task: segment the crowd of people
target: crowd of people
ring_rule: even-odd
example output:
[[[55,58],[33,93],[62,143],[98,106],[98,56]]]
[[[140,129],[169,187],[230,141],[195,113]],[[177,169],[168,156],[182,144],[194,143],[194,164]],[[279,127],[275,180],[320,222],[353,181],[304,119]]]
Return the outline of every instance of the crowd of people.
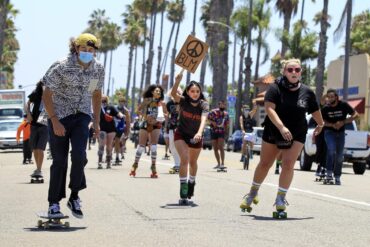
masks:
[[[115,152],[115,165],[119,165],[125,156],[127,141],[132,127],[132,135],[137,145],[134,160],[129,175],[135,177],[141,157],[148,146],[151,157],[151,178],[158,178],[157,167],[157,148],[160,131],[164,132],[168,141],[168,148],[174,163],[169,173],[179,173],[180,203],[186,203],[194,195],[199,158],[202,148],[203,133],[207,123],[210,125],[213,151],[217,164],[214,168],[225,168],[224,146],[230,123],[225,101],[218,101],[218,108],[211,109],[199,83],[191,80],[182,90],[180,86],[183,75],[183,70],[176,76],[174,85],[167,95],[169,99],[165,103],[165,90],[159,85],[150,85],[143,94],[137,112],[130,112],[126,106],[126,98],[118,96],[118,105],[111,104],[108,96],[101,94],[104,81],[104,68],[95,58],[100,42],[93,34],[83,33],[70,43],[70,52],[67,57],[52,64],[29,97],[25,118],[18,130],[18,137],[23,130],[24,148],[23,164],[30,162],[32,149],[37,168],[31,176],[42,176],[42,167],[45,149],[48,141],[52,158],[48,199],[49,204],[48,213],[50,217],[62,217],[59,203],[66,195],[66,180],[69,152],[71,156],[71,167],[69,185],[71,192],[67,204],[76,218],[83,218],[79,191],[86,188],[86,179],[84,169],[87,163],[86,152],[96,138],[98,143],[98,169],[103,169],[103,158],[109,170],[113,164],[113,152]],[[264,99],[264,105],[267,116],[262,124],[264,128],[260,155],[250,188],[240,204],[242,210],[252,211],[252,203],[257,204],[259,190],[275,160],[280,160],[279,184],[275,201],[276,209],[275,217],[286,217],[286,195],[292,182],[294,173],[294,165],[304,145],[308,127],[305,114],[311,114],[317,125],[313,134],[319,140],[320,165],[318,173],[326,170],[327,179],[335,179],[335,183],[340,185],[344,139],[344,124],[352,121],[359,115],[346,102],[340,101],[335,90],[328,89],[324,103],[318,104],[314,92],[301,81],[302,66],[298,59],[282,60],[281,76],[269,86]],[[255,115],[258,107],[254,100],[251,108],[247,104],[242,107],[239,122],[243,134],[242,153],[242,160],[251,158],[254,140],[253,129],[256,125]]]

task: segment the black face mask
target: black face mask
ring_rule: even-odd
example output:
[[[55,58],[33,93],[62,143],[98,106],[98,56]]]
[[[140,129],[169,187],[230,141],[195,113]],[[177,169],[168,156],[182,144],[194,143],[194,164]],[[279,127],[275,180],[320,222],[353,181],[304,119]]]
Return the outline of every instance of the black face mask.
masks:
[[[226,110],[224,109],[226,108],[220,108],[222,107],[218,108],[222,111]]]
[[[300,81],[299,81],[296,83],[290,83],[286,77],[284,77],[283,84],[284,87],[288,89],[293,89],[299,87],[300,83]]]
[[[189,96],[189,101],[192,103],[199,103],[200,100],[200,96],[199,98],[195,100],[190,97]]]

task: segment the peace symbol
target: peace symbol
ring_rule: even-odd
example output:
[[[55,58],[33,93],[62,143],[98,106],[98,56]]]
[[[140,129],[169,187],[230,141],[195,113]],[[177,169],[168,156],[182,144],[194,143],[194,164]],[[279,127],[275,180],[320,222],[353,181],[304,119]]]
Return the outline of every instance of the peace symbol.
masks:
[[[204,48],[202,43],[200,41],[194,40],[189,42],[186,48],[186,51],[188,55],[195,58],[200,56],[203,52]]]

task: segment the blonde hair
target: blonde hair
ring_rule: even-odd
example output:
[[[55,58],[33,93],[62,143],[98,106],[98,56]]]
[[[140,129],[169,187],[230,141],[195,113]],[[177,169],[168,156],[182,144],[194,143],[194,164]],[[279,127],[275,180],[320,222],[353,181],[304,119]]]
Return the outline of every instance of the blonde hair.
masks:
[[[287,65],[293,63],[297,64],[301,66],[301,61],[299,59],[295,58],[290,58],[292,59],[282,60],[281,61],[281,71],[280,71],[283,76],[284,72],[284,71]]]
[[[107,102],[108,105],[109,101],[109,97],[103,94],[101,97],[101,100],[104,100],[104,98]]]

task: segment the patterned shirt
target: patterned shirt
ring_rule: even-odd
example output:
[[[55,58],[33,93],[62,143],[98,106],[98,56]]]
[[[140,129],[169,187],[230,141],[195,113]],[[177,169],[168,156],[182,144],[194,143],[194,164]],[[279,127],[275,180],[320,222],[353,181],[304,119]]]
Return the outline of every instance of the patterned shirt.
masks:
[[[209,113],[208,118],[209,120],[215,122],[216,124],[216,126],[212,124],[211,123],[211,128],[214,133],[218,133],[222,134],[225,133],[225,129],[227,128],[229,121],[229,117],[227,112],[226,111],[222,111],[218,108],[213,110]]]
[[[53,64],[46,73],[43,79],[45,86],[53,92],[52,98],[56,115],[60,120],[72,114],[80,112],[90,115],[92,111],[91,108],[91,103],[92,93],[96,90],[101,90],[104,82],[104,68],[99,62],[94,59],[93,60],[88,68],[84,70],[78,63],[76,54],[71,54],[66,58],[58,61]]]

